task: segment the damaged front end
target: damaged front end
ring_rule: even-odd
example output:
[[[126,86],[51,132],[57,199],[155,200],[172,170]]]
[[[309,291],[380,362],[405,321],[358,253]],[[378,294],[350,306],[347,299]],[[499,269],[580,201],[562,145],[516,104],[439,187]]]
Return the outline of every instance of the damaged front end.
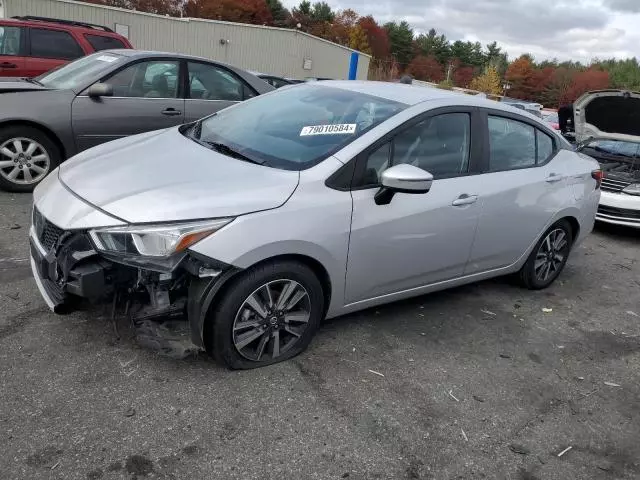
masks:
[[[201,311],[207,295],[224,272],[234,271],[230,266],[188,251],[189,246],[227,224],[230,219],[174,225],[130,226],[99,229],[85,229],[63,230],[48,220],[34,206],[30,234],[31,259],[33,274],[39,289],[48,306],[56,313],[66,313],[79,307],[84,303],[110,305],[114,325],[117,316],[125,316],[135,325],[147,324],[151,321],[176,319],[189,321],[190,340],[198,347],[203,347],[202,332],[204,315]]]

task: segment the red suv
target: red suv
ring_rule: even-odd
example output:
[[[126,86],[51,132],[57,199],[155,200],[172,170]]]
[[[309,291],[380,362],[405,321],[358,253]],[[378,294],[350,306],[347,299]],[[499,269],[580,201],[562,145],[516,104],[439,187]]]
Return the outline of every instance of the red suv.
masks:
[[[129,49],[133,47],[126,38],[114,32],[109,27],[79,22],[41,17],[23,16],[10,19],[0,19],[0,77],[34,77],[75,59],[101,50],[125,48]]]

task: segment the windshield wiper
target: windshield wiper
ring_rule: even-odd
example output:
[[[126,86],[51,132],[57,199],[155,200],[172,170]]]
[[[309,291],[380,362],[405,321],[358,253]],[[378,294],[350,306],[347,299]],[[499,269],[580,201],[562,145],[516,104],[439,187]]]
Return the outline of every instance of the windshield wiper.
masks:
[[[201,134],[202,126],[202,120],[199,120],[193,125],[190,136],[195,139],[199,139]]]
[[[260,165],[264,165],[266,162],[262,160],[258,160],[251,158],[247,156],[227,145],[223,143],[211,141],[201,141],[201,142],[211,147],[220,153],[224,155],[228,156],[252,163]]]
[[[23,80],[29,83],[35,84],[36,85],[43,86],[43,84],[37,80],[36,80],[33,78],[24,77]]]

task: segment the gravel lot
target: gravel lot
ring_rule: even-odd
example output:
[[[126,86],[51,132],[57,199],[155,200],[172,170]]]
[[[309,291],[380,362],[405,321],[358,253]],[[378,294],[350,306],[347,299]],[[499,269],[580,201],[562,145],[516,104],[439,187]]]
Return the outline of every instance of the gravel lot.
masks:
[[[0,194],[0,479],[106,479],[129,478],[192,479],[628,479],[640,476],[640,232],[600,227],[573,255],[560,281],[544,292],[523,291],[504,280],[490,281],[387,306],[327,322],[319,332],[309,351],[292,361],[259,370],[231,373],[202,355],[184,360],[171,359],[136,344],[125,324],[121,326],[122,338],[117,340],[105,316],[99,312],[56,316],[49,312],[34,286],[26,257],[30,196]]]

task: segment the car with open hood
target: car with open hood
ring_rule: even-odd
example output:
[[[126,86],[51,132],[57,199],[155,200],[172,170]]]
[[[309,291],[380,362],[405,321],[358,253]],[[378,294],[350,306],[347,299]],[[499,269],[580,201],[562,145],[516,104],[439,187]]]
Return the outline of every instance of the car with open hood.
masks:
[[[591,231],[600,194],[600,172],[596,160],[577,153],[562,137],[538,118],[496,102],[439,90],[385,82],[313,82],[282,88],[238,104],[196,122],[117,140],[85,151],[61,165],[36,188],[30,237],[32,272],[44,300],[56,313],[75,308],[81,299],[112,303],[114,315],[128,315],[133,322],[182,313],[194,342],[231,368],[254,368],[290,358],[306,349],[323,319],[438,290],[501,275],[515,274],[526,288],[539,289],[549,286],[561,273],[573,248]]]
[[[578,151],[593,157],[600,163],[603,173],[601,200],[596,218],[602,222],[637,228],[640,228],[640,93],[621,90],[601,90],[587,93],[580,97],[574,104],[575,128]]]
[[[0,78],[0,188],[18,192],[30,191],[51,171],[66,159],[88,148],[123,137],[191,122],[236,103],[273,90],[272,86],[243,70],[212,60],[180,54],[123,49],[119,50],[105,50],[79,59],[33,79]]]

